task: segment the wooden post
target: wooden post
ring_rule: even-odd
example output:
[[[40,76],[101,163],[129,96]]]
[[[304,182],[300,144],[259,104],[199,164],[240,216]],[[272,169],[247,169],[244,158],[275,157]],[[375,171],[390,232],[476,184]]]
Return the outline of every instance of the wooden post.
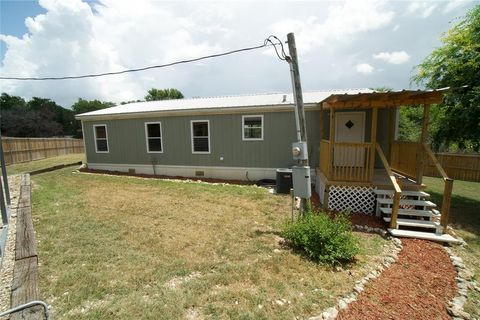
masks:
[[[417,184],[422,185],[425,162],[425,152],[423,147],[427,140],[428,134],[429,112],[429,105],[425,104],[423,107],[423,113],[422,128],[417,155],[417,161],[416,180]]]
[[[378,111],[378,110],[377,106],[372,109],[372,116],[371,135],[371,139],[370,144],[371,142],[370,153],[370,162],[369,175],[370,173],[369,181],[372,181],[374,173],[375,161],[376,138],[377,134]]]
[[[327,179],[332,180],[334,180],[333,174],[334,168],[334,152],[335,132],[335,111],[333,106],[331,106],[330,109],[330,141],[329,150],[330,158],[328,170],[328,175]]]
[[[400,202],[401,192],[399,192],[395,191],[392,206],[392,212],[391,216],[390,227],[393,229],[397,229],[397,219]]]
[[[42,139],[43,144],[44,158],[47,158],[47,150],[45,142],[45,139]]]
[[[15,159],[14,154],[12,147],[12,140],[11,138],[7,138],[7,142],[10,158],[11,161],[10,164],[14,164],[15,163]]]
[[[445,178],[444,180],[445,186],[444,184],[444,189],[442,205],[441,210],[441,224],[443,228],[443,233],[446,233],[449,219],[449,214],[451,202],[451,196],[453,188],[453,179],[447,178]]]
[[[32,153],[32,149],[31,145],[30,140],[31,139],[27,138],[28,150],[30,158],[30,161],[34,160],[33,159]]]
[[[324,117],[323,112],[324,112],[322,107],[320,103],[320,105],[319,126],[319,142],[320,140],[319,147],[319,163],[322,156],[320,152],[320,146],[322,142],[323,138],[323,134],[324,126],[323,121]]]
[[[389,111],[389,122],[388,131],[389,129],[388,136],[388,160],[389,164],[391,164],[392,158],[392,144],[395,139],[396,121],[396,109],[398,108],[390,108]]]

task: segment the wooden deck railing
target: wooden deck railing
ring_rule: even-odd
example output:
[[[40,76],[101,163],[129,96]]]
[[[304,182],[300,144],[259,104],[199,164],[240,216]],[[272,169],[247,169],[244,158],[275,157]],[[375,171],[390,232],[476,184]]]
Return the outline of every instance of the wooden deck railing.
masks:
[[[390,166],[378,142],[376,145],[376,149],[381,161],[394,188],[394,195],[393,199],[390,226],[391,228],[396,229],[397,227],[397,219],[400,202],[401,192],[402,192],[400,187]]]
[[[371,143],[366,143],[334,142],[334,157],[332,175],[333,180],[340,181],[370,182],[373,173],[371,169],[371,161],[375,161],[371,157]]]
[[[438,172],[444,180],[444,188],[443,199],[441,209],[441,220],[440,222],[443,228],[443,233],[446,233],[449,219],[449,214],[451,202],[451,197],[453,186],[453,179],[449,178],[445,171],[435,156],[430,148],[427,144],[423,144],[424,149],[425,151],[433,162]]]
[[[391,144],[391,158],[390,165],[391,169],[403,175],[413,179],[417,179],[418,159],[417,157],[422,156],[422,148],[421,144],[417,142],[405,141],[393,141]]]
[[[329,180],[340,181],[365,182],[370,182],[373,175],[373,169],[371,151],[371,143],[365,143],[335,142],[333,148],[333,156],[331,153],[331,148],[330,141],[326,140],[321,140],[320,145],[320,169]]]
[[[321,140],[320,143],[320,169],[327,178],[330,179],[329,172],[329,168],[331,160],[330,155],[330,141],[328,140]]]

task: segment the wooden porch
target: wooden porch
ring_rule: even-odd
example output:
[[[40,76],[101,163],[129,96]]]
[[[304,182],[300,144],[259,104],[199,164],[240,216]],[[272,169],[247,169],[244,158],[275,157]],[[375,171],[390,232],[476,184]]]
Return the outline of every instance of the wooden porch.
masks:
[[[388,209],[381,212],[389,212],[388,219],[391,229],[398,229],[404,220],[398,221],[399,211],[401,216],[405,217],[406,213],[403,199],[408,198],[415,191],[419,192],[426,187],[422,182],[424,169],[428,156],[432,159],[445,184],[443,201],[439,218],[441,226],[441,232],[445,233],[448,222],[451,195],[453,180],[449,178],[426,143],[428,134],[429,108],[430,104],[440,103],[443,98],[443,91],[402,91],[398,92],[384,92],[362,93],[350,95],[333,95],[321,102],[320,125],[320,161],[317,176],[324,185],[326,190],[331,186],[372,187],[385,193],[390,191],[391,205]],[[336,113],[348,110],[360,110],[358,109],[371,111],[371,122],[369,140],[365,142],[357,142],[345,141],[336,136]],[[397,111],[400,106],[418,107],[423,108],[423,119],[420,137],[418,141],[400,141],[396,139],[396,125]],[[388,113],[387,128],[387,138],[383,131],[380,143],[377,130],[379,126],[379,109],[384,109],[383,114]],[[330,122],[328,131],[324,128],[325,122]],[[344,124],[350,129],[354,124],[348,122]],[[381,124],[385,128],[385,116]],[[329,133],[327,138],[324,137],[325,133]],[[433,220],[434,213],[429,217]],[[323,118],[329,116],[328,121]],[[423,193],[416,193],[419,197]],[[377,201],[377,214],[379,204]]]

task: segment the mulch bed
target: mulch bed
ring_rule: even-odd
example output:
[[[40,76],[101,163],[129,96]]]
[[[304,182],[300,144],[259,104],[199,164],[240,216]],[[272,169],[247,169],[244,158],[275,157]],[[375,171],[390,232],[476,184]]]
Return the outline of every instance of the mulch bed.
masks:
[[[381,276],[365,286],[365,290],[359,295],[357,300],[349,305],[347,309],[340,312],[338,318],[342,320],[355,319],[451,319],[447,311],[447,303],[455,296],[457,289],[455,278],[457,274],[448,255],[439,244],[427,241],[415,239],[402,239],[403,248],[399,255],[399,260],[381,274]]]
[[[355,225],[368,226],[374,228],[379,228],[386,229],[386,224],[382,218],[362,213],[351,213],[350,216],[351,223]],[[316,192],[312,192],[311,200],[313,208],[320,210],[326,211],[332,214],[335,214],[335,212],[322,208],[318,194]]]

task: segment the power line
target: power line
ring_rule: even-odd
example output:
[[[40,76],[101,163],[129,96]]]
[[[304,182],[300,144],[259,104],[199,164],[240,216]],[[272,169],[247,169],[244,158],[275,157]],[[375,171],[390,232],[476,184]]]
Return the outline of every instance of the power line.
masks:
[[[67,80],[99,77],[115,75],[138,72],[153,69],[163,68],[181,64],[183,64],[224,56],[242,52],[250,51],[260,49],[269,46],[273,46],[277,55],[280,60],[285,60],[286,55],[283,47],[283,43],[275,36],[272,35],[265,39],[262,45],[247,47],[216,54],[209,55],[191,59],[182,60],[165,64],[149,66],[135,69],[130,69],[114,72],[109,72],[76,76],[47,77],[0,77],[0,80],[38,81],[51,80]],[[277,46],[281,46],[281,55],[277,50]]]

